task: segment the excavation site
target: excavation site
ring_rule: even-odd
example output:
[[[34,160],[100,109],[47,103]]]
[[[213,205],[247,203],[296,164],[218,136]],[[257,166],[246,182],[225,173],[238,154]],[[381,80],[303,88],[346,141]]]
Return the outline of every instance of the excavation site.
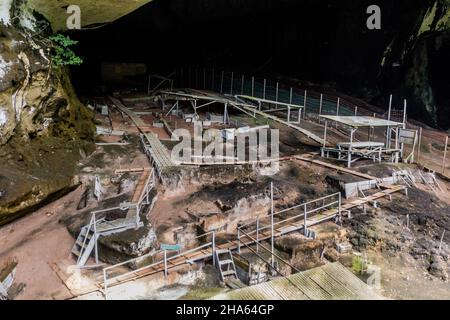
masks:
[[[0,0],[0,300],[148,300],[205,301],[328,300],[450,300],[449,268],[450,240],[450,0],[349,1],[323,0]]]

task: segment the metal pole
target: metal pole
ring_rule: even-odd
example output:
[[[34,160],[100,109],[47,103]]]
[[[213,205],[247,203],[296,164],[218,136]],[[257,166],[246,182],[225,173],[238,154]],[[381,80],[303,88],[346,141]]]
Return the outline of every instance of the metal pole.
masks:
[[[419,129],[419,140],[418,145],[417,158],[417,162],[420,163],[420,156],[421,150],[422,134],[422,130],[423,130],[421,126]]]
[[[259,252],[259,223],[260,225],[259,217],[257,217],[256,226],[256,241],[257,239],[256,246],[256,252]]]
[[[407,113],[407,101],[408,100],[404,99],[404,106],[403,121],[403,129],[406,129]]]
[[[166,280],[167,278],[168,273],[167,268],[167,250],[164,250],[164,273]]]
[[[265,79],[264,79],[263,94],[263,99],[265,99],[266,95],[266,84],[267,80]]]
[[[304,114],[304,118],[306,118],[306,113],[307,97],[307,90],[305,90],[304,97],[304,111],[303,109]]]
[[[98,258],[98,252],[97,235],[96,218],[95,214],[93,214],[93,221],[94,233],[95,249],[95,259],[97,265],[99,263]]]
[[[274,257],[273,253],[274,255],[274,211],[273,192],[273,182],[271,182],[271,249],[272,257],[271,255],[272,263],[272,267],[274,267],[275,263]]]
[[[304,236],[307,237],[307,207],[305,202],[304,207]]]
[[[324,132],[323,145],[324,149],[326,146],[327,134],[327,130],[328,122],[329,121],[325,120]]]
[[[339,116],[340,100],[340,97],[337,98],[337,103],[336,116]]]
[[[237,240],[238,242],[238,253],[242,252],[241,251],[241,247],[240,234],[240,228],[239,225],[237,230],[238,232]]]
[[[446,166],[445,167],[446,163],[446,159],[448,148],[448,144],[449,136],[447,136],[445,141],[445,145],[444,154],[443,160],[442,173],[445,174]]]
[[[232,96],[233,92],[234,77],[234,72],[232,72],[231,75],[231,84],[230,93]]]
[[[319,117],[322,113],[323,101],[323,94],[321,94],[320,97],[319,113]],[[319,120],[320,122],[320,117]]]
[[[388,149],[391,147],[390,131],[391,129],[388,125],[386,135],[386,145]],[[388,121],[392,120],[391,119],[392,105],[393,98],[393,95],[391,93],[389,101],[388,116]]]
[[[277,81],[276,88],[276,102],[278,102],[279,88],[279,84]],[[276,104],[276,108],[278,108],[278,104]]]
[[[293,89],[291,86],[290,91],[290,104],[292,104],[293,100]]]
[[[355,106],[354,111],[354,115],[356,118],[357,114],[358,108],[359,107]]]
[[[216,266],[215,251],[215,231],[213,231],[212,236],[212,251],[213,265]]]
[[[255,85],[254,77],[252,77],[252,96],[256,96],[254,94],[254,83]]]

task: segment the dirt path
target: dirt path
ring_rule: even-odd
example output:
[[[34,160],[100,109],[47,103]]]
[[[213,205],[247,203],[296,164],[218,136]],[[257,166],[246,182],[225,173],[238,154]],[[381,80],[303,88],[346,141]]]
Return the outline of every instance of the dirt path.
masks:
[[[58,222],[64,213],[66,208],[78,200],[82,190],[79,189],[25,217],[0,228],[0,266],[13,258],[18,262],[15,284],[24,283],[25,287],[15,299],[63,299],[71,295],[49,264],[69,257],[74,240],[64,226]]]

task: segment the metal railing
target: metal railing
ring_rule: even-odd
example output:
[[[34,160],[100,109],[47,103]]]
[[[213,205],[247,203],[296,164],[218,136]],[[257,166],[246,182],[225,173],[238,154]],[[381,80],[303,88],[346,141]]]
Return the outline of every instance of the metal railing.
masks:
[[[308,232],[308,227],[307,225],[308,217],[316,213],[327,210],[337,208],[337,215],[341,215],[341,208],[342,202],[341,193],[336,193],[310,201],[285,209],[275,212],[269,216],[262,218],[264,219],[257,218],[256,220],[238,227],[238,252],[240,252],[242,238],[247,238],[255,233],[256,240],[257,252],[259,252],[259,242],[261,233],[269,228],[272,234],[274,229],[287,223],[292,223],[296,220],[303,220],[303,227],[304,235],[307,236]],[[291,217],[283,218],[275,222],[273,218],[282,214],[297,209],[301,209],[302,213]],[[271,222],[261,226],[261,220],[268,220],[269,218]],[[241,235],[242,232],[245,235]]]
[[[122,262],[112,266],[107,267],[103,269],[104,290],[105,300],[108,296],[107,289],[108,291],[108,284],[114,281],[120,282],[120,278],[124,280],[132,276],[137,276],[137,274],[149,269],[156,268],[154,267],[162,266],[161,270],[156,270],[155,272],[164,272],[166,279],[168,275],[168,263],[173,260],[197,252],[206,248],[211,247],[211,255],[213,258],[213,265],[215,265],[215,259],[214,259],[216,247],[216,231],[211,231],[193,238],[193,240],[208,237],[206,236],[212,235],[211,240],[194,248],[179,252],[175,255],[168,257],[167,250],[161,250],[156,252],[152,252],[145,255]],[[117,268],[133,264],[137,264],[147,258],[154,258],[159,254],[163,254],[162,259],[134,270],[129,271],[119,275],[108,278],[108,272]],[[195,260],[185,259],[180,265],[186,263],[193,263]],[[206,256],[201,256],[203,260]],[[143,276],[150,275],[148,274],[144,274]]]

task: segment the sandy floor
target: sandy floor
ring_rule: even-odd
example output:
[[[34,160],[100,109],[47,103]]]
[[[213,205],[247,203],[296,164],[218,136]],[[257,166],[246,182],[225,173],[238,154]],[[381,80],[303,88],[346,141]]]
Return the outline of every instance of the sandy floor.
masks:
[[[10,259],[15,259],[18,263],[15,283],[24,283],[26,286],[16,299],[63,299],[71,295],[49,264],[64,259],[70,258],[70,254],[73,244],[73,239],[64,226],[58,223],[58,219],[63,215],[65,207],[78,201],[81,194],[80,188],[57,201],[42,208],[34,213],[0,228],[0,241],[1,245],[0,256],[0,266]]]

